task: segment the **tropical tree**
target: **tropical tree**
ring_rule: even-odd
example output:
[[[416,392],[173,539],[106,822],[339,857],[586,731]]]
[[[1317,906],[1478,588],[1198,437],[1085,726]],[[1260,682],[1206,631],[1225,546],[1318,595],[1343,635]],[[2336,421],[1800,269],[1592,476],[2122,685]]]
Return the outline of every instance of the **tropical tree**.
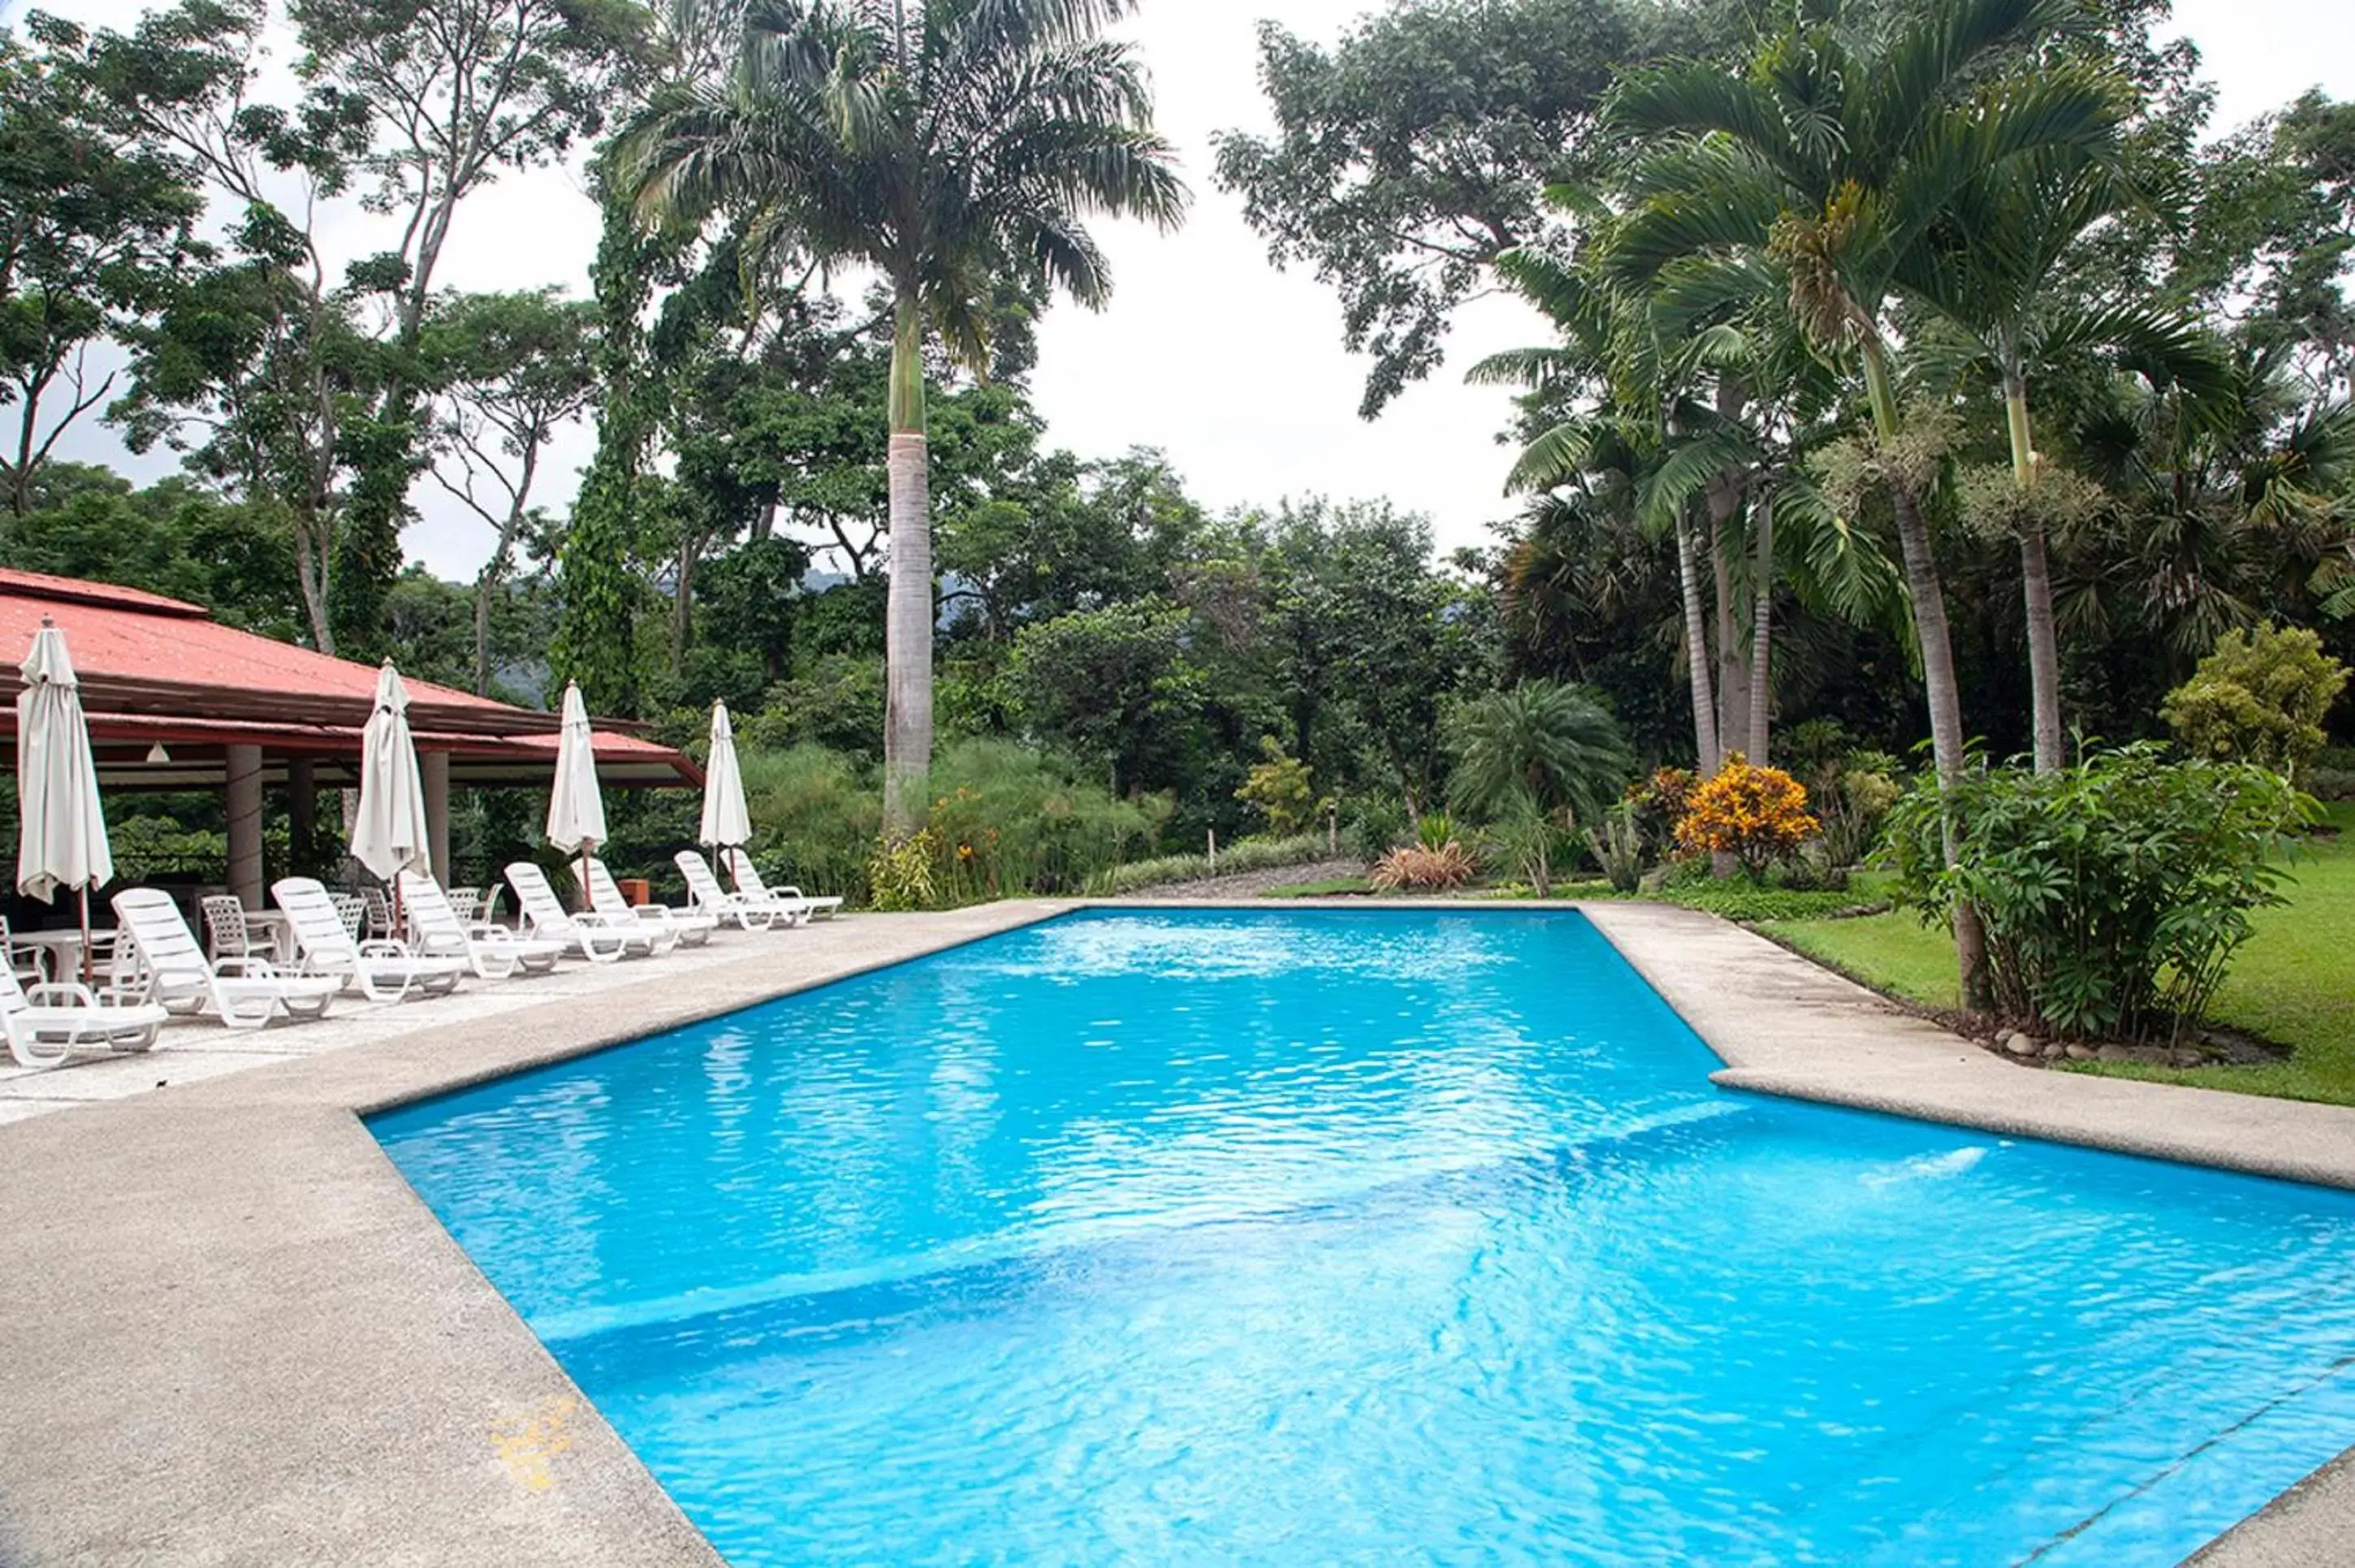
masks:
[[[1681,259],[1719,258],[1732,267],[1774,267],[1785,276],[1792,316],[1820,350],[1856,363],[1862,370],[1871,435],[1865,459],[1892,506],[1912,603],[1937,773],[1945,788],[1962,776],[1966,737],[1940,574],[1922,500],[1943,456],[1932,425],[1909,430],[1900,400],[1900,340],[1888,319],[1894,296],[1954,202],[2000,171],[2043,156],[2097,148],[2112,133],[2120,111],[2114,83],[2085,67],[2014,69],[2025,44],[2085,25],[2070,0],[1947,0],[1875,37],[1820,20],[1789,27],[1762,42],[1745,72],[1694,61],[1629,72],[1614,93],[1610,114],[1625,136],[1657,146],[1633,177],[1638,202],[1614,237],[1614,265],[1624,277],[1648,281]],[[1984,944],[1972,911],[1957,905],[1956,935],[1966,1003],[1984,1003]]]
[[[1527,681],[1473,699],[1455,711],[1451,727],[1457,761],[1448,784],[1451,803],[1469,815],[1495,817],[1523,805],[1550,817],[1598,821],[1636,769],[1615,720],[1590,693],[1572,685],[1543,681]]]
[[[1100,37],[1103,27],[1128,12],[1128,0],[783,0],[747,17],[741,48],[722,80],[700,79],[660,91],[622,146],[642,213],[693,225],[723,216],[741,224],[755,266],[790,250],[829,266],[864,265],[881,274],[891,294],[894,331],[890,388],[890,593],[884,790],[887,831],[913,827],[931,757],[933,624],[923,351],[929,338],[976,372],[989,367],[991,310],[1008,280],[1042,293],[1057,288],[1092,308],[1109,297],[1110,273],[1082,219],[1092,212],[1176,224],[1186,202],[1168,144],[1151,129],[1150,91],[1129,48]]]
[[[492,530],[495,547],[475,578],[474,690],[490,693],[492,608],[534,511],[533,496],[544,451],[559,426],[584,410],[591,394],[596,355],[591,308],[544,290],[512,293],[464,294],[438,301],[421,335],[420,356],[425,378],[437,390],[437,463],[432,471],[438,484]]]
[[[2083,488],[2054,474],[2032,438],[2030,377],[2092,349],[2120,351],[2148,377],[2202,398],[2217,395],[2226,370],[2221,352],[2189,319],[2170,310],[2133,301],[2104,304],[2073,286],[2065,265],[2091,229],[2133,205],[2132,193],[2113,165],[2065,148],[2041,157],[2007,162],[1956,196],[1932,240],[1909,258],[1904,287],[1966,337],[1969,368],[1984,368],[2002,397],[2013,491],[2000,508],[2019,549],[2031,685],[2031,731],[2036,772],[2055,772],[2063,764],[2059,642],[2048,540],[2051,526],[2083,508]]]

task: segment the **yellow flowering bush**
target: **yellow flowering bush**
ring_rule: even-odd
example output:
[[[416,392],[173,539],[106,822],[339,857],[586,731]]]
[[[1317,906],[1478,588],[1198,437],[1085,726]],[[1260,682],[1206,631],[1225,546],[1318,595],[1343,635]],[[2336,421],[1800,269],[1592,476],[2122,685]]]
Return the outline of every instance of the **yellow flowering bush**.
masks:
[[[1789,855],[1819,831],[1819,823],[1808,813],[1806,790],[1790,773],[1773,767],[1752,766],[1740,752],[1730,752],[1717,773],[1692,789],[1676,830],[1678,844],[1690,850],[1734,855],[1753,883],[1760,883],[1772,862]]]

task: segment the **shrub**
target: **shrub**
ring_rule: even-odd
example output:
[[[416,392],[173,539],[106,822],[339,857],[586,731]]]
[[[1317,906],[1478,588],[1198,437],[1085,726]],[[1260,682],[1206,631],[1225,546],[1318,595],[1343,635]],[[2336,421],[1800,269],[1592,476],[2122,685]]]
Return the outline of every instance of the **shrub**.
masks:
[[[941,847],[937,836],[928,827],[900,837],[879,837],[868,869],[872,907],[888,912],[920,910],[932,906],[937,897],[932,865]]]
[[[1221,875],[1309,863],[1327,858],[1327,843],[1322,834],[1305,834],[1283,837],[1254,837],[1239,840],[1220,851],[1215,872],[1205,854],[1185,854],[1164,856],[1104,869],[1090,878],[1085,890],[1091,896],[1115,897],[1146,888]]]
[[[1460,809],[1476,817],[1506,818],[1528,809],[1566,821],[1574,816],[1596,817],[1617,793],[1634,767],[1617,723],[1592,693],[1580,687],[1533,679],[1463,702],[1451,715],[1447,730],[1455,762],[1449,782],[1449,798]]]
[[[1348,831],[1352,851],[1370,864],[1397,846],[1405,834],[1405,813],[1386,796],[1362,800],[1354,804]]]
[[[1762,884],[1766,869],[1818,831],[1819,824],[1806,810],[1806,792],[1790,774],[1777,768],[1753,766],[1737,752],[1729,753],[1719,772],[1691,792],[1685,814],[1677,826],[1678,842],[1689,849],[1735,856],[1754,886]]]
[[[740,763],[754,832],[749,849],[765,880],[801,886],[806,892],[839,894],[855,904],[868,901],[868,867],[880,827],[879,795],[868,773],[847,757],[814,743],[779,751],[741,746]]]
[[[1153,847],[1172,806],[1166,795],[1115,799],[1096,777],[1068,754],[999,739],[968,739],[941,748],[929,777],[933,797],[926,820],[938,843],[935,879],[944,902],[964,902],[1026,892],[1053,894],[1077,891],[1093,874],[1121,862],[1132,849]]]
[[[1946,922],[1959,900],[1976,906],[1986,929],[1994,1000],[2003,1014],[2036,1019],[2057,1034],[2147,1039],[2171,1035],[2198,1025],[2237,947],[2249,933],[2248,910],[2280,901],[2274,857],[2302,814],[2303,800],[2281,774],[2259,764],[2196,759],[2170,764],[2151,743],[2087,756],[2076,767],[2043,776],[2015,767],[1976,772],[1957,783],[1950,797],[1959,829],[1957,865],[1944,864],[1940,793],[1930,780],[1899,802],[1889,827],[1898,867],[1897,897],[1933,922]]]
[[[1444,813],[1433,813],[1423,816],[1417,822],[1417,842],[1422,848],[1436,850],[1458,839],[1456,825],[1453,817]]]
[[[1312,784],[1312,769],[1305,762],[1289,757],[1277,739],[1267,735],[1260,741],[1263,761],[1251,767],[1244,784],[1234,791],[1234,795],[1264,816],[1272,832],[1281,835],[1296,833],[1309,825],[1317,810]]]
[[[2167,695],[2160,712],[2187,752],[2208,759],[2257,763],[2300,781],[2326,741],[2321,721],[2350,677],[2347,667],[2323,652],[2318,635],[2309,629],[2266,627],[2253,632],[2227,632],[2199,665],[2191,679]]]
[[[1484,831],[1483,841],[1493,848],[1498,858],[1517,868],[1536,897],[1550,897],[1555,864],[1575,857],[1575,841],[1570,838],[1568,830],[1524,800],[1517,809]]]
[[[1375,865],[1369,880],[1377,891],[1450,891],[1471,881],[1477,872],[1476,863],[1460,842],[1450,841],[1436,849],[1417,844],[1392,850]]]
[[[1612,889],[1623,893],[1635,892],[1640,885],[1644,866],[1644,846],[1634,801],[1626,800],[1607,814],[1603,832],[1589,831],[1588,842]]]
[[[1862,865],[1874,849],[1888,815],[1903,791],[1885,772],[1849,767],[1838,770],[1825,786],[1814,793],[1826,862],[1834,870]]]
[[[1681,906],[1702,910],[1732,921],[1749,923],[1817,919],[1856,908],[1859,899],[1845,891],[1753,886],[1747,883],[1712,880],[1674,890],[1668,900]]]
[[[1634,805],[1636,824],[1646,846],[1657,855],[1665,856],[1674,845],[1677,827],[1686,814],[1690,795],[1698,780],[1691,770],[1663,766],[1628,790],[1625,799]]]

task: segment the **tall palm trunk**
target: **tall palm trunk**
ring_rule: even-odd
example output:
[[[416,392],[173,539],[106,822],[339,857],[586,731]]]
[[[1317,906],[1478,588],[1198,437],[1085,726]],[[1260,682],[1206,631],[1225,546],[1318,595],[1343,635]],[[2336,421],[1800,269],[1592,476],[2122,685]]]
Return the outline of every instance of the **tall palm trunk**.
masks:
[[[2031,705],[2034,765],[2039,773],[2058,772],[2063,763],[2059,659],[2046,536],[2041,519],[2030,513],[2025,517],[2019,539],[2031,683]],[[2014,357],[2004,369],[2004,393],[2015,484],[2023,494],[2034,490],[2038,464],[2032,446],[2025,378]]]
[[[1951,790],[1960,780],[1966,754],[1958,688],[1940,576],[1924,518],[1911,484],[1892,475],[1890,485],[1921,661],[1932,733],[1934,765],[1943,791]],[[1985,935],[1975,906],[1957,903],[1953,923],[1965,1010],[1984,1011],[1988,1002]],[[1862,346],[1867,382],[1877,434],[1887,443],[1901,432],[1897,406],[1883,348],[1869,335]],[[1957,861],[1956,825],[1950,808],[1944,823],[1945,854],[1949,866]]]
[[[1762,485],[1756,509],[1753,598],[1753,641],[1749,668],[1748,759],[1756,766],[1769,765],[1770,685],[1768,669],[1771,648],[1771,613],[1774,575],[1772,495]]]
[[[886,832],[899,835],[915,829],[932,758],[933,603],[921,315],[912,292],[903,289],[897,303],[894,342],[890,368],[890,436],[887,470],[890,553],[887,608],[887,686],[883,819]]]
[[[1729,474],[1711,486],[1708,499],[1711,563],[1715,592],[1717,730],[1721,760],[1745,740],[1749,726],[1748,712],[1749,677],[1746,667],[1747,643],[1740,635],[1732,559],[1736,545],[1732,526],[1742,496],[1736,476]]]
[[[1711,673],[1696,553],[1687,518],[1680,508],[1674,524],[1683,600],[1688,666],[1695,730],[1698,770],[1703,778],[1719,771],[1720,754],[1710,677]]]

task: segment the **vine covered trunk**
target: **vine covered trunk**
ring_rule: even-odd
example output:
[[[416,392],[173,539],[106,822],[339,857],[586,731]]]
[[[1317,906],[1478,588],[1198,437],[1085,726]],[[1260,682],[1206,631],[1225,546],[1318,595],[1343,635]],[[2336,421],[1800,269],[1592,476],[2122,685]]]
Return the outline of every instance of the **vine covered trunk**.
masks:
[[[921,318],[914,298],[904,291],[897,306],[890,370],[890,432],[887,464],[890,553],[887,605],[887,684],[883,819],[887,834],[912,833],[921,818],[924,783],[932,761],[933,603]]]
[[[1711,672],[1698,566],[1689,526],[1680,512],[1674,525],[1679,564],[1685,623],[1686,650],[1696,740],[1697,769],[1702,777],[1712,775],[1718,771],[1720,755],[1710,678]]]

